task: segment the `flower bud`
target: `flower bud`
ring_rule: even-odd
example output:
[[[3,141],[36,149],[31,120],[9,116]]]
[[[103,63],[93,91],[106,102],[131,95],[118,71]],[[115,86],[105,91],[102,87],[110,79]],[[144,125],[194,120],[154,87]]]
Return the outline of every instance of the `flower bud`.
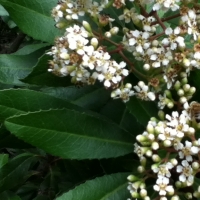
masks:
[[[165,114],[163,110],[159,110],[158,113],[159,118],[162,120],[166,119],[165,118]]]
[[[163,143],[164,147],[168,147],[172,146],[172,142],[169,140],[165,140]]]
[[[199,164],[198,162],[193,162],[192,165],[193,170],[198,170],[200,165]]]
[[[105,32],[105,37],[110,38],[111,38],[112,34],[109,32]]]
[[[187,77],[186,77],[182,79],[181,82],[183,85],[188,83],[188,81]]]
[[[195,87],[191,87],[189,91],[190,94],[194,94],[196,92],[196,88]]]
[[[157,47],[159,45],[159,41],[157,40],[153,40],[152,42],[152,46]]]
[[[184,96],[182,96],[179,100],[180,103],[183,104],[187,102],[187,98]]]
[[[160,159],[159,155],[155,154],[151,156],[153,157],[152,158],[153,162],[157,163],[161,161],[161,157]]]
[[[179,196],[175,195],[170,199],[173,200],[180,200]]]
[[[166,96],[167,97],[171,99],[172,96],[170,90],[165,90],[164,92]]]
[[[180,97],[183,96],[185,95],[183,94],[185,94],[183,89],[179,89],[177,92],[177,93]]]
[[[142,166],[139,166],[137,169],[137,170],[139,173],[143,173],[145,170],[146,169]]]
[[[167,107],[171,109],[172,108],[174,107],[174,103],[173,102],[169,102],[167,105]]]
[[[153,142],[151,146],[152,149],[154,150],[158,150],[159,149],[159,145],[158,142]]]
[[[109,32],[113,35],[115,35],[119,32],[119,28],[118,27],[115,27],[111,28]]]
[[[139,177],[137,177],[133,175],[129,175],[127,178],[128,181],[133,182],[139,179],[137,178]]]
[[[173,158],[169,161],[171,162],[173,166],[176,166],[178,163],[177,159]]]
[[[92,38],[90,41],[90,43],[94,48],[95,50],[98,46],[98,42],[97,38]]]
[[[149,64],[145,64],[144,63],[143,68],[145,71],[149,71],[150,67],[150,65]]]
[[[154,129],[153,125],[149,124],[148,124],[146,129],[148,133],[154,133]]]
[[[181,85],[180,81],[176,81],[174,85],[174,87],[176,90],[180,89]]]
[[[143,198],[147,196],[147,190],[145,189],[141,189],[140,192],[140,196]]]
[[[83,21],[82,24],[85,29],[91,34],[93,35],[91,26],[90,25],[87,21]]]

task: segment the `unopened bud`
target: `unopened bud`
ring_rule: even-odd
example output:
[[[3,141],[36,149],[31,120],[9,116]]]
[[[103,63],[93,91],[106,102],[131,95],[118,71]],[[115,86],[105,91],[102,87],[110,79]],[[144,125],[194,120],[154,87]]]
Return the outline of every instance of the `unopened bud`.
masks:
[[[119,32],[119,28],[118,27],[115,27],[111,28],[109,32],[113,35],[115,35]]]
[[[184,86],[183,84],[183,90],[186,92],[188,92],[190,89],[191,88],[189,84],[185,84]]]
[[[179,90],[181,86],[181,85],[180,81],[176,81],[174,85],[174,88],[177,90]]]
[[[169,147],[172,146],[172,142],[169,140],[165,140],[163,143],[163,144],[165,147]]]
[[[163,110],[159,110],[158,113],[159,118],[162,120],[166,119],[165,118],[165,114]]]
[[[97,38],[92,38],[90,41],[90,43],[94,48],[95,50],[98,46],[98,42]]]
[[[147,197],[147,190],[145,189],[141,189],[140,191],[140,195],[143,199],[146,195]]]
[[[180,103],[183,104],[187,102],[187,98],[184,96],[182,96],[179,100]]]
[[[147,71],[150,69],[150,65],[148,64],[144,64],[143,67],[144,70]]]
[[[139,177],[137,177],[133,175],[129,175],[127,178],[128,181],[133,182],[139,179],[137,178]]]
[[[105,32],[105,37],[110,38],[111,38],[112,34],[109,32]]]
[[[188,83],[188,81],[187,77],[186,77],[182,79],[181,82],[183,85]]]
[[[143,173],[145,170],[146,169],[142,166],[139,166],[137,169],[139,173]]]
[[[159,144],[157,142],[153,142],[151,146],[152,149],[154,150],[158,150],[159,148]]]
[[[198,170],[200,165],[199,164],[198,162],[193,162],[192,165],[193,170]]]
[[[93,35],[92,30],[90,25],[87,21],[83,21],[82,24],[85,29],[91,34]]]
[[[171,109],[172,108],[174,107],[174,103],[173,102],[169,102],[167,105],[167,107]]]
[[[196,92],[196,88],[195,87],[191,87],[189,91],[190,94],[194,94]]]
[[[151,156],[153,157],[152,158],[153,162],[156,162],[157,163],[161,161],[161,157],[160,159],[159,155],[155,154]]]
[[[185,94],[183,89],[179,89],[177,92],[177,93],[180,97],[183,96],[185,95],[183,94]]]

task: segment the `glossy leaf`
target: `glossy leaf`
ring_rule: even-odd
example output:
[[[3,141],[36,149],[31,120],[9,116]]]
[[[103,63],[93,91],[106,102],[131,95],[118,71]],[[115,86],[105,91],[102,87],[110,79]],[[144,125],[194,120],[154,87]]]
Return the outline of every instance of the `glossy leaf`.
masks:
[[[43,93],[35,91],[23,89],[12,89],[8,90],[4,90],[0,91],[0,110],[1,108],[0,117],[0,121],[2,121],[9,117],[13,115],[23,114],[23,113],[36,111],[41,110],[47,110],[51,108],[69,108],[73,109],[78,108],[78,107],[66,101],[59,99],[56,98]]]
[[[37,85],[47,86],[51,87],[52,86],[57,87],[61,87],[68,86],[70,83],[70,77],[59,77],[47,71],[49,67],[48,62],[51,58],[51,57],[47,55],[43,55],[38,61],[38,62],[31,73],[28,76],[21,80],[22,81],[26,83]]]
[[[119,127],[119,126],[100,117],[85,113],[66,109],[61,110],[56,110],[44,111],[13,117],[6,120],[5,125],[9,131],[21,139],[29,143],[42,149],[51,154],[65,158],[75,159],[85,159],[117,157],[132,152],[132,145],[133,137]]]
[[[0,57],[0,82],[4,84],[23,85],[25,84],[18,80],[21,79],[25,77],[31,72],[32,68],[36,63],[39,55],[40,56],[43,54],[40,49],[39,51],[33,52],[32,54],[26,55],[13,55],[1,54]]]
[[[129,193],[127,189],[127,179],[128,173],[118,173],[116,174],[106,175],[86,182],[78,186],[74,189],[68,192],[57,198],[55,199],[58,200],[78,200],[76,199],[83,200],[101,200],[99,199],[106,200],[119,200],[126,199],[129,197]]]
[[[50,43],[53,43],[55,37],[61,34],[59,30],[55,28],[54,24],[55,24],[54,20],[53,19],[50,15],[51,15],[51,9],[56,5],[57,1],[58,0],[43,0],[38,3],[37,1],[27,0],[0,0],[0,2],[8,12],[10,16],[17,25],[23,32],[32,37],[35,39],[43,41]]]
[[[158,110],[154,102],[142,101],[136,98],[131,98],[129,102],[125,105],[127,105],[127,108],[131,113],[138,121],[140,123],[145,126],[146,126],[148,121],[149,121],[151,117],[155,117],[157,116],[157,112]]]

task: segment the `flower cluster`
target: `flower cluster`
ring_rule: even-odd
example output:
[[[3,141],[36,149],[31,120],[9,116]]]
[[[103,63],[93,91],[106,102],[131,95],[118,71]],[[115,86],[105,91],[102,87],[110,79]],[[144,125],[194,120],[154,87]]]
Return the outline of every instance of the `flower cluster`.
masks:
[[[65,30],[64,36],[56,39],[55,45],[48,54],[53,55],[53,59],[50,63],[50,67],[49,71],[59,76],[72,76],[72,83],[80,82],[86,84],[95,84],[96,80],[103,82],[105,87],[113,89],[111,97],[116,98],[121,98],[125,102],[132,96],[148,101],[153,101],[164,95],[161,92],[163,88],[173,89],[176,81],[179,81],[181,77],[177,74],[185,73],[188,77],[191,70],[200,68],[200,50],[198,42],[200,21],[198,13],[199,6],[191,7],[192,1],[168,0],[164,1],[156,0],[143,1],[125,0],[115,0],[111,1],[105,0],[74,0],[61,0],[58,4],[52,11],[52,16],[54,17],[57,27]],[[124,98],[124,87],[127,90],[126,84],[133,85],[132,83],[127,83],[126,78],[130,72],[141,78],[145,79],[144,83],[151,92],[151,98],[139,94],[144,88],[136,85],[128,89],[132,92],[127,92]],[[176,26],[165,26],[164,20],[180,17],[180,23]],[[115,15],[106,14],[112,10],[122,11],[117,20]],[[161,17],[169,12],[180,12],[173,16],[163,18]],[[194,42],[192,47],[188,48],[186,47],[192,36]],[[155,86],[151,84],[152,76],[158,80],[158,84]],[[151,5],[152,9],[150,13],[145,10],[146,4]],[[143,68],[139,68],[134,65],[135,58]],[[91,18],[88,22],[84,21],[88,16]],[[132,55],[132,58],[127,56],[129,51]],[[136,7],[141,6],[141,13]],[[144,71],[148,71],[148,75],[144,75]],[[112,50],[109,50],[108,46],[112,46]],[[161,15],[157,12],[162,9]],[[134,26],[140,29],[130,28]],[[121,27],[121,22],[125,24]]]
[[[148,123],[146,131],[136,137],[137,142],[134,146],[134,152],[138,155],[140,162],[138,169],[142,176],[130,175],[128,188],[133,198],[138,199],[144,199],[177,200],[182,199],[182,195],[189,199],[200,198],[200,187],[196,187],[194,183],[199,172],[200,159],[199,155],[200,147],[200,140],[198,136],[200,117],[200,105],[196,102],[188,103],[197,89],[188,83],[191,72],[200,69],[200,3],[195,0],[115,0],[61,0],[53,10],[52,15],[55,20],[57,28],[64,30],[64,35],[56,39],[55,44],[47,54],[51,55],[53,59],[49,61],[50,66],[48,71],[58,76],[71,76],[72,83],[94,84],[98,81],[102,83],[106,89],[111,89],[111,98],[116,99],[122,99],[125,103],[132,98],[136,98],[146,101],[155,101],[160,109],[159,114],[160,119],[152,118]],[[153,187],[145,186],[149,179],[154,179]],[[169,114],[168,108],[174,108],[178,110]],[[148,191],[153,189],[156,193],[154,198]],[[188,192],[183,191],[186,187]]]
[[[134,151],[138,156],[141,164],[138,168],[138,171],[144,176],[140,179],[132,175],[128,177],[130,184],[128,188],[133,198],[150,199],[144,182],[149,178],[153,178],[156,179],[153,188],[157,192],[161,199],[167,199],[171,197],[170,199],[182,199],[176,196],[178,190],[181,195],[181,188],[192,188],[194,183],[195,177],[199,172],[200,163],[200,159],[198,154],[200,150],[200,140],[195,133],[195,129],[191,125],[193,121],[194,114],[193,113],[193,106],[197,102],[192,102],[189,106],[186,102],[185,108],[180,115],[177,111],[173,111],[171,115],[166,114],[165,119],[163,120],[159,120],[152,118],[149,122],[145,131],[136,137],[138,143],[135,143]],[[190,197],[199,197],[199,192],[193,188],[190,193]],[[153,162],[149,166],[149,158]],[[142,190],[146,190],[145,194]]]

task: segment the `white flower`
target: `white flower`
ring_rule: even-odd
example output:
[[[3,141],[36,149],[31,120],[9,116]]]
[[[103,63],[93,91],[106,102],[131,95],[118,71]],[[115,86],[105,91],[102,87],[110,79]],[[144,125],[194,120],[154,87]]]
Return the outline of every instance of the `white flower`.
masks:
[[[191,186],[192,185],[194,181],[193,170],[191,166],[188,162],[189,161],[184,160],[180,163],[183,165],[178,165],[177,168],[177,172],[180,173],[181,173],[179,177],[179,180],[182,182],[187,183],[187,186]]]
[[[136,30],[134,31],[130,31],[131,35],[130,36],[131,38],[129,40],[129,46],[134,46],[136,51],[137,52],[143,55],[144,54],[144,50],[148,49],[150,45],[150,43],[148,41],[149,36],[150,36],[148,32],[143,32]]]
[[[153,186],[154,190],[159,192],[159,195],[165,196],[167,193],[168,192],[173,193],[174,189],[171,185],[167,185],[169,184],[169,179],[165,177],[161,177],[163,178],[158,178],[156,182],[156,185]]]
[[[135,89],[137,93],[136,92],[137,97],[143,100],[150,101],[148,100],[153,101],[154,101],[156,97],[154,92],[149,91],[149,87],[146,85],[145,84],[143,81],[141,81],[137,83],[139,84],[135,86],[134,85],[134,89]]]
[[[185,46],[184,39],[183,37],[177,35],[181,34],[180,33],[180,28],[178,27],[176,27],[173,31],[172,28],[168,27],[165,31],[165,34],[168,35],[168,38],[164,38],[162,41],[162,44],[166,46],[170,45],[170,49],[173,50],[175,50],[177,47],[177,43],[180,47]]]
[[[196,155],[199,151],[199,148],[195,146],[193,146],[191,142],[187,141],[185,141],[185,146],[181,143],[175,147],[176,150],[180,150],[179,153],[179,158],[181,159],[185,158],[188,162],[193,161],[192,155]]]
[[[169,170],[173,168],[174,166],[173,167],[172,163],[168,162],[165,164],[163,164],[156,167],[152,169],[154,173],[158,173],[158,178],[162,178],[165,177],[170,178],[171,176],[171,174]]]

